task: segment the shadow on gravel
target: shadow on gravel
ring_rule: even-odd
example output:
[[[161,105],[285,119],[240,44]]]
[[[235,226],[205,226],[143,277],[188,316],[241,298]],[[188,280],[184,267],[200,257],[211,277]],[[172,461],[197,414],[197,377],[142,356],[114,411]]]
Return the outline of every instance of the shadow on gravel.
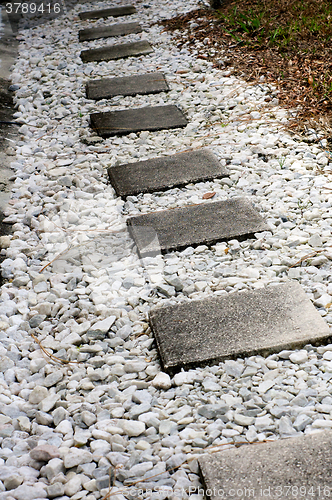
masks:
[[[10,91],[9,90],[10,82],[8,79],[0,77],[0,125],[4,125],[3,121],[4,122],[9,122],[13,119],[14,107],[13,99]]]
[[[8,150],[8,138],[14,137],[18,127],[9,123],[13,120],[14,106],[13,99],[9,87],[11,82],[8,79],[0,78],[0,237],[10,234],[11,232],[12,225],[3,222],[5,216],[3,213],[2,208],[6,201],[9,197],[10,185],[9,179],[12,173],[9,168],[10,158],[7,154]],[[0,254],[0,265],[6,256]],[[0,274],[0,286],[2,285],[4,280]]]
[[[3,221],[5,217],[5,216],[2,210],[0,208],[0,237],[5,236],[11,234],[12,230],[12,224],[4,223]],[[1,253],[0,254],[0,267],[2,263],[5,260],[6,256]],[[5,281],[5,280],[2,276],[1,271],[0,274],[0,287],[2,286]]]

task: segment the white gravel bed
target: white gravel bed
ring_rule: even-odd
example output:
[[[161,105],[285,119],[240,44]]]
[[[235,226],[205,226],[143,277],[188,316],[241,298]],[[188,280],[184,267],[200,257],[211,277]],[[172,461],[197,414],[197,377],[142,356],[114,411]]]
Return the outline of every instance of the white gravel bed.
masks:
[[[142,23],[144,33],[106,40],[108,44],[146,39],[153,43],[154,52],[147,56],[100,63],[82,64],[79,55],[83,48],[103,46],[105,39],[78,44],[77,30],[105,24],[106,20],[79,22],[77,12],[109,6],[107,2],[83,4],[53,22],[21,33],[20,53],[12,74],[21,134],[13,152],[12,165],[16,178],[6,213],[8,222],[13,222],[13,236],[1,237],[2,275],[8,280],[1,289],[0,321],[0,500],[37,500],[45,498],[96,500],[107,496],[111,468],[114,482],[112,499],[202,499],[195,457],[213,445],[222,449],[236,442],[255,442],[305,434],[332,428],[332,345],[278,353],[267,357],[255,356],[179,373],[172,378],[162,372],[147,319],[150,307],[207,297],[297,279],[327,322],[332,324],[332,281],[330,276],[332,200],[331,165],[323,144],[304,143],[284,131],[288,113],[278,106],[277,92],[263,83],[252,86],[196,56],[207,52],[206,46],[198,43],[194,52],[187,47],[178,48],[171,35],[153,22],[198,7],[198,0],[170,0],[162,5],[155,0],[143,0],[130,20]],[[208,203],[240,196],[249,197],[268,222],[272,230],[242,242],[234,240],[209,247],[203,246],[140,261],[124,224],[128,215],[199,203]],[[230,171],[230,177],[120,200],[107,182],[106,167],[208,146]],[[176,103],[185,113],[190,122],[185,129],[135,134],[100,141],[89,128],[89,112]],[[86,100],[84,86],[89,78],[132,75],[157,70],[164,72],[171,88],[169,93],[96,101]],[[52,355],[74,363],[62,364],[45,356],[38,342]],[[203,200],[203,194],[215,192],[213,199]],[[108,24],[129,20],[125,18],[109,19]]]

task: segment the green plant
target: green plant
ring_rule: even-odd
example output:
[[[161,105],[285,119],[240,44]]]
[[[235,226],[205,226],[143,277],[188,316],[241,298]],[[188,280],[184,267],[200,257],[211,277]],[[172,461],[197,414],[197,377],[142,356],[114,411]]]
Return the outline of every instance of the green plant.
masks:
[[[277,160],[282,170],[284,167],[284,166],[286,159],[285,157],[280,157],[282,158],[277,158]]]
[[[301,218],[303,215],[304,211],[308,209],[309,207],[313,205],[313,204],[310,199],[306,202],[301,201],[303,200],[298,200],[297,204],[299,209],[301,213]]]
[[[264,27],[262,25],[262,20],[264,17],[265,12],[255,12],[252,8],[245,12],[240,12],[236,6],[232,11],[227,14],[219,12],[219,17],[224,21],[227,26],[225,32],[232,36],[235,40],[239,43],[244,40],[242,35],[253,35],[256,33],[260,32],[260,39],[262,39],[264,31]]]

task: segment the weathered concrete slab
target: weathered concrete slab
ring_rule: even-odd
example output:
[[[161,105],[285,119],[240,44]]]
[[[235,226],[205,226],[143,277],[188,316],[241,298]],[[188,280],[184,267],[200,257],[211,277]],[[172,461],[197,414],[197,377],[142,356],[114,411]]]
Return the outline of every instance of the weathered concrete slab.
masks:
[[[329,328],[298,283],[288,282],[251,291],[244,291],[166,307],[151,309],[150,314],[150,325],[155,338],[164,369],[171,373],[185,368],[220,362],[226,359],[249,356],[259,354],[264,355],[309,344],[325,341],[331,337]]]
[[[117,17],[129,15],[136,13],[136,8],[132,5],[125,5],[127,6],[118,7],[84,12],[78,13],[81,20],[95,19],[111,17]]]
[[[90,115],[92,129],[96,130],[99,136],[106,137],[117,135],[122,135],[145,130],[154,131],[182,127],[186,126],[188,122],[182,112],[177,106],[171,105],[166,106],[146,107],[129,110],[123,110],[111,112],[97,113]]]
[[[196,182],[205,181],[227,176],[229,173],[219,162],[213,153],[205,148],[200,150],[194,151],[167,156],[155,158],[149,160],[115,166],[108,169],[109,178],[118,196],[126,196],[149,192],[165,190],[176,186],[180,187],[192,182]]]
[[[117,95],[132,96],[139,94],[151,94],[170,90],[163,74],[159,72],[154,72],[146,74],[127,77],[119,77],[110,79],[92,80],[87,83],[86,92],[88,99],[106,99]]]
[[[143,40],[143,41],[121,44],[106,46],[94,49],[90,49],[81,51],[80,57],[84,63],[91,62],[97,62],[136,56],[149,54],[149,53],[153,52],[153,48],[147,41]]]
[[[331,495],[332,489],[332,457],[331,453],[332,443],[332,434],[330,430],[314,434],[279,440],[274,442],[256,443],[238,448],[228,449],[222,452],[207,454],[198,459],[200,470],[207,496],[211,500],[221,500],[230,499],[241,500],[249,498],[255,500],[262,499],[277,500],[289,498],[319,500]]]
[[[139,23],[135,22],[130,23],[121,23],[115,24],[108,26],[99,26],[95,28],[90,28],[79,31],[79,42],[89,41],[97,39],[124,35],[136,33],[141,33],[142,29]]]
[[[163,253],[173,250],[179,250],[189,246],[203,244],[210,245],[220,241],[236,238],[244,239],[260,231],[270,230],[270,228],[264,221],[259,213],[246,198],[237,198],[229,200],[209,203],[208,202],[196,205],[168,210],[159,211],[128,218],[127,222],[129,229],[141,255],[154,255],[161,251]],[[158,248],[156,242],[150,242],[143,227],[153,228],[159,239]]]

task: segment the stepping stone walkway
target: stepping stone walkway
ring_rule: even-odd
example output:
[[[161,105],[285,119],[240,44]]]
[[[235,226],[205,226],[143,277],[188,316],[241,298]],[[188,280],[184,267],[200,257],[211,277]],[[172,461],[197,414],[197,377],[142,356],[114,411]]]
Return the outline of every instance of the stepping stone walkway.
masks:
[[[78,13],[81,20],[97,19],[102,18],[113,17],[117,17],[129,15],[136,13],[136,8],[132,5],[128,5],[126,6],[118,7],[84,12]]]
[[[160,92],[170,90],[163,74],[159,72],[145,74],[128,77],[121,77],[109,79],[93,80],[88,82],[86,88],[86,92],[88,99],[108,99],[118,95],[129,96],[159,93]]]
[[[201,182],[227,176],[229,174],[226,168],[221,165],[218,160],[212,152],[206,149],[187,152],[174,155],[156,158],[149,160],[115,166],[108,169],[108,173],[110,181],[115,190],[117,195],[124,197],[141,193],[165,190],[176,186],[180,187],[193,182]]]
[[[219,453],[210,453],[197,460],[209,500],[233,499],[240,500],[247,498],[277,500],[288,498],[320,500],[332,496],[332,477],[330,472],[332,467],[331,449],[332,445],[332,431],[327,431],[314,434],[264,443],[256,443],[236,449],[232,448]]]
[[[208,202],[191,206],[155,212],[128,218],[127,223],[131,234],[136,244],[141,257],[148,255],[156,255],[160,252],[165,253],[172,250],[180,250],[190,246],[203,244],[210,245],[220,241],[235,238],[243,239],[252,236],[255,232],[270,231],[270,227],[266,224],[260,214],[253,206],[250,201],[244,198],[237,198],[229,200],[216,202]],[[155,239],[152,243],[146,235],[145,227],[153,228],[158,238],[158,243]]]
[[[105,138],[110,136],[127,134],[144,130],[153,131],[183,127],[187,125],[187,121],[181,110],[177,106],[171,105],[165,106],[147,107],[128,110],[124,110],[92,114],[90,117],[92,129],[95,129],[98,135]]]
[[[164,369],[171,373],[181,369],[215,363],[226,359],[278,352],[284,349],[293,349],[307,344],[327,341],[330,336],[329,328],[298,283],[290,282],[274,285],[252,291],[239,292],[165,307],[152,309],[149,316],[151,328],[155,338]]]
[[[113,60],[123,58],[149,54],[149,53],[153,52],[153,48],[147,41],[143,40],[144,41],[135,42],[124,44],[120,44],[109,46],[102,47],[94,49],[90,49],[81,51],[80,57],[84,63],[89,62],[96,62]]]
[[[249,290],[151,309],[149,315],[150,326],[156,341],[163,369],[172,374],[182,369],[216,363],[226,359],[259,354],[263,355],[330,340],[329,328],[298,283],[290,281],[254,290]],[[331,461],[332,431],[319,434],[226,450],[222,453],[204,455],[198,461],[207,497],[211,500],[230,498],[285,498],[297,492],[302,496],[317,500],[330,495],[332,484],[330,475]],[[248,199],[236,198],[223,201],[202,203],[197,205],[145,214],[127,219],[127,224],[141,256],[154,255],[201,244],[210,245],[222,240],[249,238],[256,232],[271,230]],[[193,182],[205,181],[228,174],[209,150],[199,150],[108,168],[108,175],[117,195],[124,196],[163,190]],[[91,125],[101,137],[106,137],[145,130],[157,130],[187,126],[187,120],[177,106],[159,106],[91,114]],[[88,99],[105,99],[118,95],[149,94],[168,90],[167,82],[161,72],[131,77],[89,81],[86,90]],[[108,60],[151,53],[153,49],[147,41],[133,44],[115,45],[81,52],[83,62]],[[81,31],[78,38],[83,41],[140,31],[139,24],[131,23]],[[95,19],[101,17],[130,14],[136,11],[132,5],[119,9],[110,9],[80,14],[81,19]],[[265,381],[256,389],[263,393],[267,390]]]
[[[139,23],[133,22],[131,23],[121,23],[103,27],[104,26],[99,26],[95,28],[90,28],[79,31],[79,42],[89,41],[97,39],[124,35],[136,33],[141,33],[142,29]]]

